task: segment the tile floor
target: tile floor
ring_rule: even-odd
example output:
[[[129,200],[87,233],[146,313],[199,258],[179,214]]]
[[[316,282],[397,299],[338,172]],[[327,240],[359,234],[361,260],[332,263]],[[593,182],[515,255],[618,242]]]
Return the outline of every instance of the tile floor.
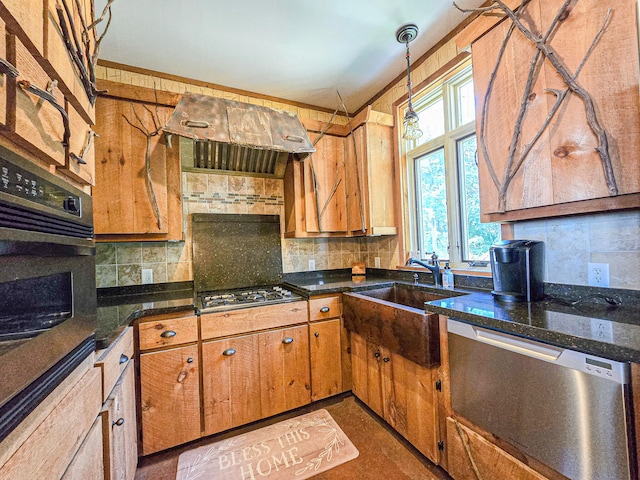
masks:
[[[327,400],[244,427],[204,439],[160,453],[141,458],[138,465],[135,480],[175,480],[179,455],[186,450],[210,443],[270,424],[317,409],[324,408],[329,412],[359,451],[358,458],[313,477],[318,480],[353,480],[357,479],[378,480],[450,480],[449,476],[441,469],[430,462],[409,444],[392,430],[365,406],[351,395],[344,395]]]

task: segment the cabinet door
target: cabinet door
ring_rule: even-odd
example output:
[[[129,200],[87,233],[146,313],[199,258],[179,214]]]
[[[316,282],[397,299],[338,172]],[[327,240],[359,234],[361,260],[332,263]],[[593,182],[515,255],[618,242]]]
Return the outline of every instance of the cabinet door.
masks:
[[[96,419],[75,456],[62,477],[62,480],[104,480],[103,453],[103,438],[100,418]]]
[[[312,388],[311,401],[319,400],[342,392],[341,329],[340,318],[327,321],[312,323],[309,328],[311,367],[311,382]]]
[[[637,206],[638,199],[617,196],[640,192],[640,135],[638,91],[638,35],[635,0],[621,0],[613,3],[594,0],[583,0],[571,8],[568,21],[560,21],[548,43],[558,59],[572,74],[583,63],[575,82],[591,97],[594,113],[588,113],[587,103],[574,93],[563,94],[568,87],[555,66],[546,59],[539,61],[533,75],[529,66],[537,52],[533,44],[517,30],[509,35],[510,21],[502,22],[472,44],[475,97],[477,101],[478,164],[480,181],[481,211],[488,221],[515,220],[610,209]],[[537,0],[528,3],[522,16],[528,18],[527,25],[535,32],[546,32],[563,4],[562,0]],[[612,14],[603,34],[595,40],[611,6]],[[560,108],[555,108],[559,98],[563,98]],[[508,37],[505,49],[500,48]],[[601,139],[594,133],[602,131]],[[529,83],[532,89],[524,90]],[[609,159],[602,152],[608,151]]]
[[[134,480],[137,463],[137,439],[135,391],[135,378],[133,362],[131,360],[114,388],[111,397],[113,399],[109,425],[111,442],[110,455],[110,480]]]
[[[384,393],[384,419],[422,453],[434,462],[439,463],[437,444],[439,437],[438,433],[437,400],[434,379],[435,370],[414,363],[399,355],[390,353],[384,348],[382,352],[383,366],[382,380]]]
[[[202,343],[203,366],[202,364],[203,377],[204,423],[205,436],[257,420],[261,418],[259,352],[259,339],[257,334],[253,334]]]
[[[155,130],[158,122],[162,126],[171,113],[171,109],[150,104],[142,104],[121,99],[99,97],[96,103],[96,123],[95,130],[99,135],[95,140],[96,176],[96,184],[93,190],[95,227],[96,234],[163,234],[169,233],[168,202],[173,200],[169,198],[167,170],[169,163],[174,161],[173,155],[178,155],[177,141],[171,150],[165,144],[164,135],[156,135],[149,139],[149,167],[153,196],[149,190],[145,161],[147,149],[147,138],[141,130],[151,132]],[[159,220],[154,210],[154,198],[160,216]],[[157,113],[159,120],[153,120]]]
[[[304,169],[306,226],[307,232],[345,232],[347,228],[345,176],[345,138],[329,135],[325,135],[315,146],[316,152],[303,161]]]
[[[197,344],[183,347],[140,355],[140,387],[141,397],[142,451],[145,455],[190,441],[200,437],[199,374],[198,349]]]
[[[260,394],[262,409],[262,417],[268,417],[310,403],[310,376],[308,326],[304,325],[259,334],[260,378],[261,390]]]
[[[351,332],[352,388],[353,393],[376,413],[383,418],[384,414],[383,403],[382,378],[381,375],[382,352],[380,347],[372,343],[367,341],[360,335]]]

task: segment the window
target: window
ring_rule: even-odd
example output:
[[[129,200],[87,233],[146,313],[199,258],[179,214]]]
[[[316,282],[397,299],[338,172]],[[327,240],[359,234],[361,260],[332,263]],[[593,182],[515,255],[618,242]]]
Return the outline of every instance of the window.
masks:
[[[467,266],[463,262],[487,261],[489,257],[489,247],[500,238],[500,224],[484,224],[480,222],[480,212],[475,127],[475,109],[471,66],[467,65],[420,93],[413,106],[420,119],[420,125],[424,133],[420,139],[405,142],[409,175],[414,181],[414,190],[410,196],[410,210],[416,216],[408,221],[412,226],[410,251],[419,252],[421,258],[428,258],[434,250],[440,259],[449,261],[454,266]]]

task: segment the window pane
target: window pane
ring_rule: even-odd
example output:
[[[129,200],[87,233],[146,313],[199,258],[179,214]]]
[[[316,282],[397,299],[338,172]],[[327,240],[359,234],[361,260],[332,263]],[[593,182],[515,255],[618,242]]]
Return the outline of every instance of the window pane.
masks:
[[[417,141],[416,145],[420,145],[444,134],[445,132],[444,109],[444,102],[441,96],[435,101],[429,104],[425,108],[421,108],[417,111],[419,118],[419,124],[423,134]]]
[[[459,125],[463,125],[475,120],[475,113],[474,92],[473,81],[469,79],[469,81],[459,86],[458,91],[459,119]]]
[[[448,248],[448,223],[446,195],[445,168],[444,149],[440,148],[417,159],[416,166],[417,185],[419,194],[418,202],[418,223],[420,227],[420,250],[422,255],[435,251],[439,257],[445,259],[449,259]]]
[[[489,248],[495,241],[500,239],[500,224],[484,224],[480,222],[480,207],[478,173],[476,158],[476,137],[474,135],[458,141],[458,157],[460,173],[460,185],[462,232],[463,261],[489,260]]]

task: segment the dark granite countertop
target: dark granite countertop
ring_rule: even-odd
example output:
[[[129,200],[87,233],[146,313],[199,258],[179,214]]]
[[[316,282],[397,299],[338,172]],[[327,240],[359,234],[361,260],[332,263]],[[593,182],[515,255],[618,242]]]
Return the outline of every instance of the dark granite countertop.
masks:
[[[191,282],[183,282],[174,284],[160,284],[152,286],[135,286],[135,288],[121,288],[99,289],[98,294],[97,324],[96,331],[96,343],[98,350],[108,347],[111,342],[116,339],[123,329],[130,325],[135,321],[146,316],[186,312],[191,311],[196,312],[194,301],[193,288]]]
[[[576,350],[620,361],[640,362],[640,295],[637,291],[605,289],[599,291],[624,298],[621,306],[613,306],[596,297],[572,306],[567,304],[566,299],[586,297],[598,291],[588,287],[556,285],[545,285],[545,291],[551,292],[554,298],[548,298],[542,301],[529,303],[510,303],[495,302],[490,292],[490,278],[488,283],[477,283],[473,280],[460,282],[461,286],[454,289],[456,296],[429,302],[425,305],[427,310],[452,317],[468,323],[529,338],[562,347]],[[369,275],[362,281],[353,281],[347,270],[334,275],[311,274],[285,277],[285,281],[298,293],[307,296],[367,289],[388,286],[395,282],[412,282],[413,272],[392,272],[386,277],[382,271]],[[434,290],[448,292],[441,287],[435,287],[427,281],[431,276],[419,277],[419,284]]]

